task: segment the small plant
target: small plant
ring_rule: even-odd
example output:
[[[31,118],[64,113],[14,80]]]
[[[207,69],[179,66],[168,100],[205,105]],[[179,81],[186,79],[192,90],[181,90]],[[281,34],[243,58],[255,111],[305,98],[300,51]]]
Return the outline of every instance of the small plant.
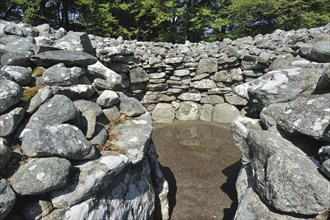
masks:
[[[117,140],[118,136],[119,135],[112,132],[112,128],[116,125],[126,120],[127,120],[128,117],[124,114],[122,114],[118,119],[106,125],[105,126],[108,132],[109,138],[104,145],[97,145],[97,148],[101,151],[112,151],[116,152],[120,154],[126,155],[124,150],[118,148],[114,146],[113,147],[112,141]]]

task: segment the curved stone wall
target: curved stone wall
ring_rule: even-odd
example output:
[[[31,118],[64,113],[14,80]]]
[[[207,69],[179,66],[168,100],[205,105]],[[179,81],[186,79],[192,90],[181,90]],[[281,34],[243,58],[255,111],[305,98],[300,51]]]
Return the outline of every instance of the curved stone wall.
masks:
[[[237,94],[234,90],[235,86],[255,79],[263,75],[268,71],[280,69],[288,66],[290,62],[303,59],[298,57],[308,57],[312,41],[324,41],[328,40],[329,26],[317,28],[288,31],[278,30],[271,34],[243,38],[235,40],[225,39],[221,42],[207,42],[179,44],[131,41],[127,41],[120,38],[113,39],[90,36],[93,45],[96,49],[96,55],[103,63],[123,77],[127,93],[138,98],[141,102],[152,114],[155,121],[160,123],[173,121],[175,118],[179,120],[196,120],[215,121],[228,123],[239,114],[253,115],[255,110],[249,107],[247,99]],[[297,62],[292,64],[297,66],[301,64]],[[317,57],[310,59],[320,61]]]

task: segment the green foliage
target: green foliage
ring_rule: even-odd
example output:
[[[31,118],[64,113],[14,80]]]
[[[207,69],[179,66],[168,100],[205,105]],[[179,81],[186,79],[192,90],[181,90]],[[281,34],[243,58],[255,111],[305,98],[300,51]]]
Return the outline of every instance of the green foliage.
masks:
[[[0,0],[0,19],[26,22],[35,25],[49,22],[53,28],[63,27],[68,30],[83,31],[92,34],[115,38],[121,36],[127,39],[136,39],[144,41],[164,41],[181,43],[187,40],[194,42],[220,40],[225,37],[237,38],[243,36],[269,33],[277,29],[287,30],[292,29],[316,27],[330,22],[330,7],[329,0],[139,0],[61,0]]]

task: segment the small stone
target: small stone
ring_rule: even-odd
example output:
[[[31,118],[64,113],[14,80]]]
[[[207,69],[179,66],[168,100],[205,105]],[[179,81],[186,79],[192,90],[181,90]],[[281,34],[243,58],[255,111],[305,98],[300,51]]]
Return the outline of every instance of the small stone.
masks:
[[[122,93],[120,95],[120,104],[119,106],[120,112],[130,117],[133,117],[138,116],[148,111],[145,108],[137,99],[130,97],[127,96]]]
[[[120,100],[119,97],[116,92],[109,90],[104,90],[101,95],[97,98],[97,104],[101,106],[102,107],[106,108],[110,108],[117,104]]]

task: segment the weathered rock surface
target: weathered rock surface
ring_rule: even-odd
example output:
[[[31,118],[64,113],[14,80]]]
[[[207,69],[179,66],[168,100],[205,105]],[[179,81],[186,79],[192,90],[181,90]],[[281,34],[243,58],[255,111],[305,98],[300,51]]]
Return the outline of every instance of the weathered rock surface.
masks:
[[[72,125],[64,124],[59,125],[45,126],[39,128],[35,128],[28,131],[24,133],[22,141],[22,149],[25,154],[31,157],[45,157],[54,156],[63,157],[72,160],[79,160],[92,159],[96,158],[97,154],[94,147],[89,143],[81,131],[76,127]]]
[[[232,123],[232,122],[236,117],[240,116],[240,113],[236,107],[227,103],[222,103],[224,104],[218,104],[214,106],[212,116],[212,121],[215,121],[221,123]]]
[[[92,197],[94,197],[94,195],[108,187],[108,182],[115,178],[129,163],[129,161],[127,157],[123,155],[115,153],[109,153],[108,155],[104,155],[100,158],[96,160],[82,163],[77,165],[73,168],[74,175],[71,176],[66,186],[60,189],[54,191],[50,193],[51,200],[53,205],[57,208],[68,208]]]
[[[201,113],[201,109],[200,105],[194,102],[182,102],[180,105],[180,106],[176,113],[176,118],[179,120],[184,120],[182,121],[191,120],[199,120]]]
[[[115,137],[110,143],[116,148],[124,151],[131,161],[131,162],[135,164],[142,160],[146,151],[147,146],[149,145],[150,137],[152,130],[152,122],[148,112],[142,115],[133,119],[128,119],[114,126],[110,134],[110,139],[112,135]]]
[[[89,54],[83,52],[64,50],[56,50],[52,51],[48,51],[32,56],[31,59],[34,64],[40,66],[49,67],[55,65],[59,63],[64,63],[65,66],[73,66],[86,67],[93,64],[97,62],[97,59],[93,56]]]
[[[27,163],[19,167],[16,173],[12,176],[11,180],[13,188],[18,195],[35,195],[45,193],[61,187],[66,184],[71,166],[71,164],[68,160],[60,158],[52,157],[47,158],[40,158],[32,159]]]
[[[6,166],[9,161],[9,160],[11,156],[11,151],[7,146],[2,143],[0,143],[0,171]]]
[[[16,198],[15,194],[11,188],[9,184],[5,179],[0,176],[0,215],[0,219],[4,219],[9,213],[13,207],[15,203]]]
[[[288,141],[267,131],[255,130],[249,132],[247,140],[251,156],[251,163],[255,173],[255,188],[258,194],[264,202],[281,211],[286,212],[303,214],[308,215],[315,215],[329,210],[330,204],[328,197],[325,193],[330,186],[330,182],[326,179],[318,172],[317,167],[303,152]]]
[[[314,95],[309,98],[303,98],[299,99],[286,103],[279,103],[270,105],[261,112],[261,117],[265,124],[269,126],[275,125],[283,130],[288,133],[298,133],[310,136],[316,139],[330,141],[330,134],[329,130],[330,120],[330,93],[322,95]]]
[[[10,108],[18,102],[19,102],[22,96],[22,90],[20,86],[16,83],[8,80],[0,80],[0,114],[4,112]]]
[[[1,68],[1,70],[6,72],[11,76],[13,77],[14,81],[18,83],[19,85],[23,86],[29,84],[32,78],[31,72],[28,68],[24,67],[16,66],[5,66]]]
[[[98,98],[96,102],[98,102],[96,103],[102,107],[107,108],[109,108],[115,106],[120,101],[119,97],[116,92],[110,90],[106,90],[102,92],[102,93]]]
[[[170,123],[174,121],[175,117],[175,113],[174,109],[171,104],[163,103],[158,103],[152,112],[152,118],[154,122],[159,123]]]
[[[323,69],[321,68],[316,69],[298,68],[291,68],[293,69],[278,70],[269,72],[255,80],[235,87],[235,92],[239,95],[245,98],[250,99],[253,104],[256,108],[260,110],[264,107],[272,103],[284,102],[285,101],[290,101],[298,97],[308,96],[312,94],[315,89],[318,82],[323,73]]]
[[[120,96],[120,102],[119,106],[120,112],[130,117],[133,117],[138,116],[146,112],[147,112],[146,108],[137,100],[131,97],[129,97],[121,93]]]
[[[85,73],[84,72],[81,68],[77,67],[68,68],[62,63],[61,63],[50,67],[46,69],[42,76],[43,78],[43,84],[51,86],[55,85],[60,86],[69,86],[77,84],[80,76],[81,76]]]
[[[14,132],[23,118],[25,113],[24,109],[20,107],[14,109],[8,113],[4,114],[0,116],[0,137],[3,137],[8,136]]]
[[[75,118],[76,114],[77,114],[77,110],[75,106],[71,100],[67,97],[63,95],[56,95],[47,102],[40,106],[40,107],[31,117],[28,124],[27,123],[26,128],[36,128],[41,127],[47,125],[51,125],[60,124]]]

